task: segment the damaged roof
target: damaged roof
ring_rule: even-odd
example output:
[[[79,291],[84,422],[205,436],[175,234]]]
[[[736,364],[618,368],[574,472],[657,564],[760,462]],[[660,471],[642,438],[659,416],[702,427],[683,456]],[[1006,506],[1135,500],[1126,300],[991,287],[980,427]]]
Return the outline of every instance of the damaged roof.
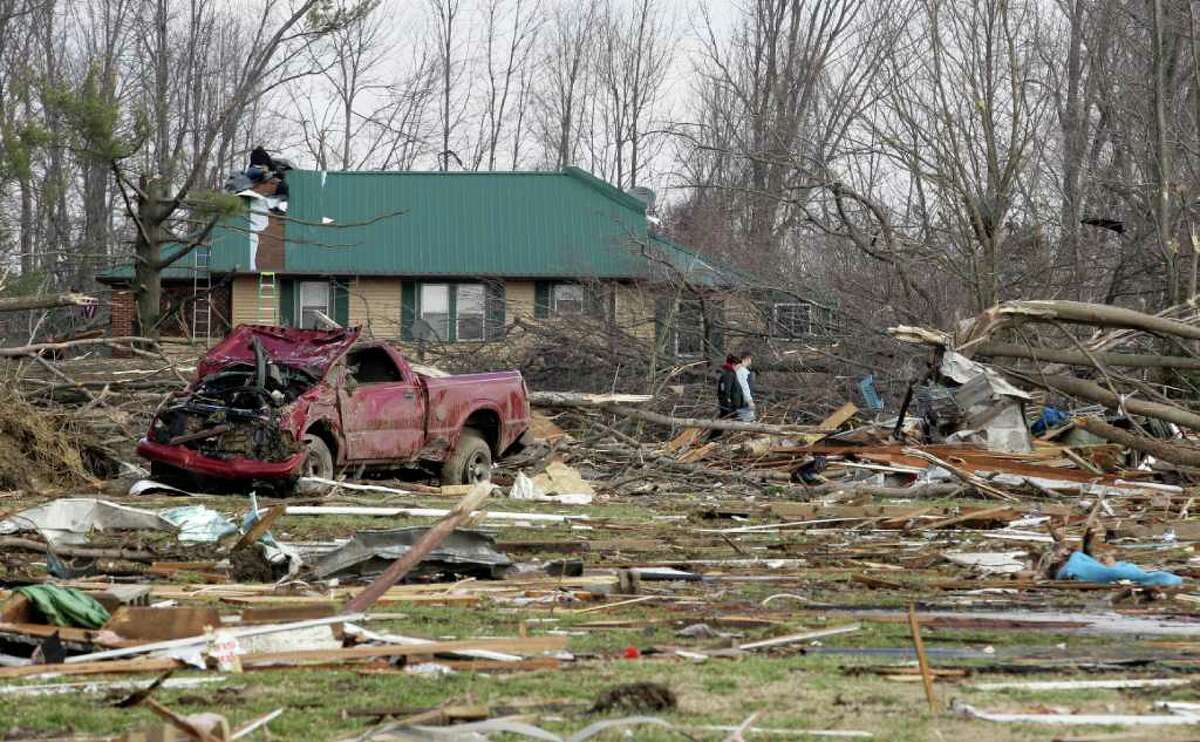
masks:
[[[644,202],[578,168],[570,167],[558,172],[408,172],[357,171],[335,172],[293,170],[286,175],[290,193],[285,220],[284,266],[276,272],[289,274],[459,277],[661,279],[672,273],[706,285],[733,283],[733,279],[689,249],[649,232]],[[245,223],[229,223],[214,233],[210,267],[214,272],[252,273],[248,230]],[[107,280],[122,279],[128,268],[107,273]]]

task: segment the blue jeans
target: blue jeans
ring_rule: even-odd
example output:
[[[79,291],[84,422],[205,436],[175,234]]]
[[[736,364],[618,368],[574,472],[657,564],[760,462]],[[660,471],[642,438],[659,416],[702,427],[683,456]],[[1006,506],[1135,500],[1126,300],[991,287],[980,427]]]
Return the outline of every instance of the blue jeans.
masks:
[[[755,408],[743,407],[737,410],[736,414],[738,421],[745,422],[754,422],[756,419]]]

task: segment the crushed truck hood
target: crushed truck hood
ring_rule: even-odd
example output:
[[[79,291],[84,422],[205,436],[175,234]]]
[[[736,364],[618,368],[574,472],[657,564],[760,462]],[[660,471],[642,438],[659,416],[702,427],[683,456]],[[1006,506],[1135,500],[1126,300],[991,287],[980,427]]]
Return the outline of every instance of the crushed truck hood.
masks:
[[[356,342],[360,334],[360,329],[311,330],[260,325],[242,325],[233,330],[229,336],[210,350],[199,363],[197,369],[198,378],[202,378],[232,364],[253,364],[255,360],[253,339],[258,337],[269,360],[282,365],[303,368],[319,376],[324,374],[332,364]]]

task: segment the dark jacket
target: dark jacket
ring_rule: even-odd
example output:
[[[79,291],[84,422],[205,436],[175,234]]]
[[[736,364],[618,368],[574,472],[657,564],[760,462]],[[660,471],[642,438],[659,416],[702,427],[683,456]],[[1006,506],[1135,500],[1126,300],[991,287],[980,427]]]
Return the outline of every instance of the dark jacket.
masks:
[[[722,416],[732,415],[737,410],[746,405],[741,386],[738,382],[735,368],[730,364],[726,363],[722,367],[717,386],[717,395],[719,410]]]

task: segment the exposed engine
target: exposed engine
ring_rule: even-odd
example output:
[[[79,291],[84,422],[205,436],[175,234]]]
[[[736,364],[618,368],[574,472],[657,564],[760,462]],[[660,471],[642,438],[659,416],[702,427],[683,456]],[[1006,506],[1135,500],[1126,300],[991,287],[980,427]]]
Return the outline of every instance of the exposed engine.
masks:
[[[293,402],[319,379],[303,369],[271,363],[258,346],[256,350],[256,363],[231,365],[200,380],[189,395],[164,407],[154,421],[150,436],[157,444],[182,445],[214,458],[243,457],[266,462],[282,461],[298,452],[300,447],[290,432],[280,425],[281,409]]]

